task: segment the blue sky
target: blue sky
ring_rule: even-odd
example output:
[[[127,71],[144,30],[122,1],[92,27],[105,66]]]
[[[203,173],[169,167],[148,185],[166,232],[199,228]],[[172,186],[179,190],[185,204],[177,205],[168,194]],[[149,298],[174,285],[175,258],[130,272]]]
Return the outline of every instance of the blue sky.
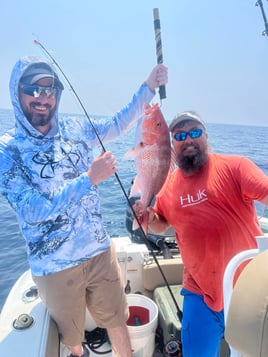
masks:
[[[256,0],[232,0],[218,1],[204,0],[120,1],[60,0],[32,1],[8,0],[0,11],[0,46],[1,50],[0,63],[0,108],[11,108],[8,85],[11,69],[20,56],[32,54],[44,56],[40,48],[32,42],[36,38],[51,52],[69,79],[89,113],[93,115],[111,115],[128,102],[134,92],[150,72],[156,61],[153,21],[153,8],[159,8],[164,62],[169,68],[169,83],[167,87],[167,98],[162,103],[162,110],[168,122],[179,112],[190,109],[197,110],[206,122],[254,125],[268,125],[267,91],[268,77],[268,37],[261,36],[264,26],[260,10],[255,4]],[[60,107],[60,112],[83,113],[67,87],[63,95]],[[268,2],[263,0],[264,7],[268,17]],[[157,95],[153,101],[160,101]]]

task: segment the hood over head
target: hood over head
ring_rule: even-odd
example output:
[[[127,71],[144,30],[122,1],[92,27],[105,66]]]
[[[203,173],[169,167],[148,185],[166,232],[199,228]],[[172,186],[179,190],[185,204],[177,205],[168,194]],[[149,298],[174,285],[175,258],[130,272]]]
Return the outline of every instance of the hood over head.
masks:
[[[49,77],[54,79],[54,86],[58,88],[56,100],[57,101],[56,108],[54,115],[51,122],[52,126],[51,131],[46,135],[53,136],[57,133],[58,129],[58,108],[62,91],[64,89],[63,85],[53,67],[46,59],[38,57],[32,56],[27,56],[29,57],[24,57],[17,61],[13,68],[11,75],[9,84],[11,101],[14,109],[14,113],[16,118],[16,126],[18,129],[21,125],[28,133],[28,134],[34,137],[41,138],[45,136],[34,128],[28,121],[24,114],[19,101],[19,93],[18,91],[20,83],[27,84],[34,84],[39,80],[43,78]]]
[[[41,79],[46,78],[52,78],[53,80],[53,87],[63,90],[64,88],[58,77],[58,75],[54,71],[48,64],[40,62],[32,64],[24,71],[24,72],[20,80],[20,83],[24,84],[29,85],[35,84],[37,82]]]

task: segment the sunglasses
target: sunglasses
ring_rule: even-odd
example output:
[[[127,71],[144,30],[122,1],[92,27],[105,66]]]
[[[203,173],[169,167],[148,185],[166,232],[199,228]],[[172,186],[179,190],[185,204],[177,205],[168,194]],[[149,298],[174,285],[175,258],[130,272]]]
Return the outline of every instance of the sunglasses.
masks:
[[[202,135],[203,131],[202,129],[193,129],[188,132],[182,131],[177,133],[173,135],[173,138],[177,141],[185,141],[188,135],[189,135],[190,138],[194,139],[198,138]]]
[[[51,98],[55,98],[57,93],[57,88],[50,86],[47,87],[43,86],[33,85],[28,85],[22,84],[20,87],[23,93],[27,95],[31,96],[38,99],[43,92],[45,93],[47,97]]]

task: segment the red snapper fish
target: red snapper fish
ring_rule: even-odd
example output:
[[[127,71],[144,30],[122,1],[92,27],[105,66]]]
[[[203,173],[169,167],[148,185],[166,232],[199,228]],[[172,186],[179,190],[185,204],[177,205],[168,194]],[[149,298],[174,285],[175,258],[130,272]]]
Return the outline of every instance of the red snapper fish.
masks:
[[[158,194],[165,182],[170,168],[171,160],[171,146],[168,126],[157,103],[151,106],[146,103],[144,107],[144,115],[139,122],[137,126],[135,148],[131,150],[133,151],[136,163],[137,174],[130,192],[130,197],[137,197],[138,194],[141,197],[135,203],[133,207],[139,218],[140,223],[145,233],[147,234],[148,228],[148,215],[147,208],[150,204],[155,196]],[[139,228],[138,222],[134,218],[133,225],[133,231]]]

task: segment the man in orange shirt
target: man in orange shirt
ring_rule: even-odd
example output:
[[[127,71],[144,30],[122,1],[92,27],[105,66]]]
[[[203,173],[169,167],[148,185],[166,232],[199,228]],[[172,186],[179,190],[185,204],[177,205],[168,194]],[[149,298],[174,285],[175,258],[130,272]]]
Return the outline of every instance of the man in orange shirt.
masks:
[[[254,203],[254,199],[268,206],[268,177],[252,162],[244,157],[209,153],[208,136],[205,125],[197,113],[191,111],[182,113],[176,116],[170,125],[173,146],[176,156],[178,168],[171,174],[164,188],[158,196],[154,208],[149,208],[149,227],[157,233],[163,232],[168,226],[172,225],[176,232],[176,236],[184,264],[184,274],[182,294],[184,298],[182,329],[183,357],[219,357],[220,343],[224,333],[223,293],[222,288],[224,271],[230,259],[240,251],[257,247],[255,236],[263,234],[258,224]]]

